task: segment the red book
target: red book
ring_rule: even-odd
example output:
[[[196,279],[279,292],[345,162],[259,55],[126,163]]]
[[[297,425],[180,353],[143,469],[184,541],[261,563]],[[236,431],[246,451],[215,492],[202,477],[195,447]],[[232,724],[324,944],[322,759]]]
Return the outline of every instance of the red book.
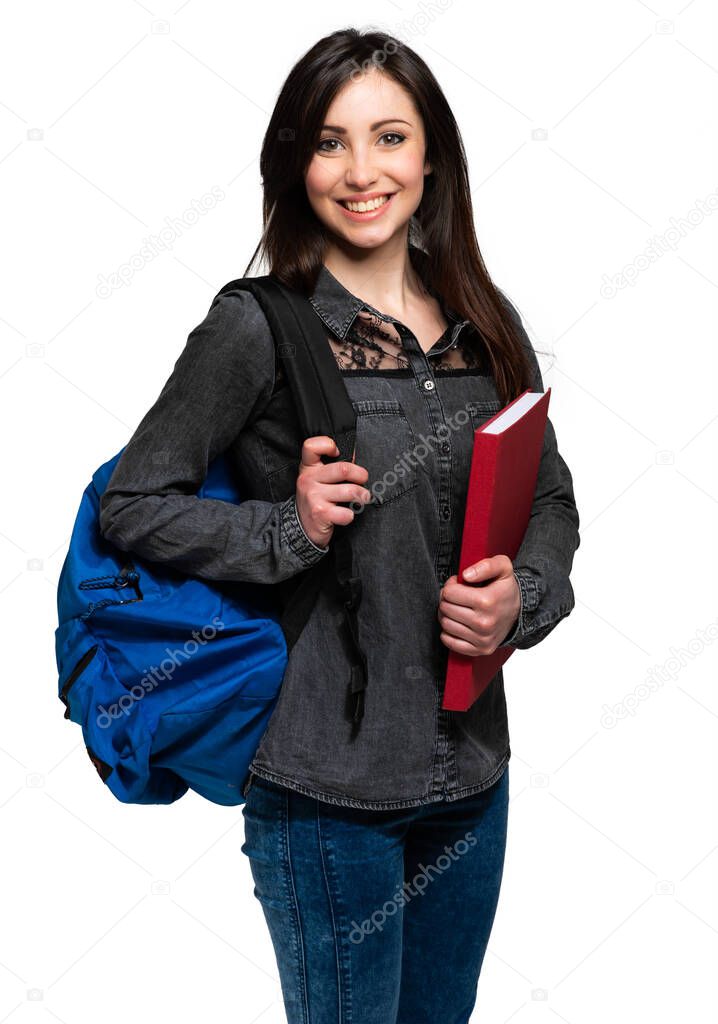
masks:
[[[457,580],[462,583],[462,573],[470,564],[503,553],[513,560],[518,552],[528,524],[534,499],[546,425],[550,393],[550,388],[543,393],[527,390],[475,430]],[[468,656],[449,650],[442,709],[466,711],[483,692],[515,649],[510,647],[499,647],[490,655]]]

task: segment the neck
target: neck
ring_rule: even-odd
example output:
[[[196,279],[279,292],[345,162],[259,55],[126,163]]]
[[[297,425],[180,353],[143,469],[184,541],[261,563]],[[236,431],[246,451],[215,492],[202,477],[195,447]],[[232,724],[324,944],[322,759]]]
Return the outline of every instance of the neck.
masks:
[[[381,246],[367,249],[345,244],[340,240],[327,241],[323,262],[329,270],[351,293],[379,310],[404,321],[409,310],[425,293],[422,283],[411,262],[406,236],[392,239]]]

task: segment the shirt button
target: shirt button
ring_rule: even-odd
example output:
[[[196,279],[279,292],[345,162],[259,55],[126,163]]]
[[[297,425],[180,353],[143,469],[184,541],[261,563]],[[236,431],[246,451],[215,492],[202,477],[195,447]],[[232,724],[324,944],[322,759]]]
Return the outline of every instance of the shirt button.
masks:
[[[446,505],[442,507],[442,519],[448,520],[451,515],[451,511],[450,507]]]
[[[424,383],[423,387],[427,390],[432,390],[435,386],[433,381],[429,379],[427,379]]]
[[[443,584],[447,581],[449,574],[447,570],[441,570],[438,574],[439,581]]]
[[[445,453],[449,453],[451,449],[450,442],[446,441],[442,443],[441,447],[441,451]]]

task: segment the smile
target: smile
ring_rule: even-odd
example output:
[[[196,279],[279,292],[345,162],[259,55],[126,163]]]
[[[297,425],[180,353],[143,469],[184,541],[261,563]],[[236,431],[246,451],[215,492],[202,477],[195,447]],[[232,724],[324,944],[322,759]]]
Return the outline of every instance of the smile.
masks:
[[[373,219],[382,212],[390,205],[395,193],[387,193],[369,200],[356,202],[349,200],[337,200],[338,205],[342,208],[346,215],[356,220],[360,220]]]

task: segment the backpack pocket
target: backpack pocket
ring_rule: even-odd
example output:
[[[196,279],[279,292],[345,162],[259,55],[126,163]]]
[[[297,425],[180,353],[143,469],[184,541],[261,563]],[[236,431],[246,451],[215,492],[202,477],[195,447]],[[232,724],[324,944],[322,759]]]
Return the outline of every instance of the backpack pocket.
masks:
[[[64,718],[76,721],[78,720],[71,717],[71,709],[69,701],[69,692],[71,688],[87,667],[97,651],[98,645],[94,644],[84,652],[60,687],[59,696],[65,706]]]
[[[66,707],[65,717],[81,726],[86,751],[102,780],[119,800],[130,803],[170,803],[185,791],[177,778],[164,773],[153,776],[150,791],[149,760],[151,737],[139,704],[116,677],[103,644],[76,618],[58,627],[55,633],[60,665],[59,695]]]
[[[152,745],[151,770],[169,769],[198,794],[218,804],[233,805],[244,802],[243,787],[246,781],[250,764],[276,704],[277,698],[250,697],[237,692],[216,706],[199,710],[167,710],[160,716]]]

